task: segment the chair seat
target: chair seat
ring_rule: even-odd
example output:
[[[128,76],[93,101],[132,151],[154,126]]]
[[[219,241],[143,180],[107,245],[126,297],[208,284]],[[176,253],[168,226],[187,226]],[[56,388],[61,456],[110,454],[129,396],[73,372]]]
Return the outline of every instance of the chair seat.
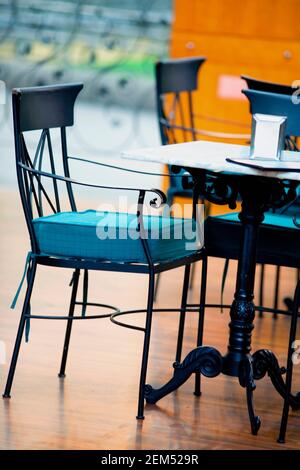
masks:
[[[300,231],[294,224],[291,216],[268,212],[259,230],[258,243],[257,262],[261,263],[293,267],[300,267]],[[204,238],[207,254],[210,256],[233,259],[238,259],[241,234],[241,224],[238,218],[238,213],[234,212],[219,216],[212,216],[207,218],[205,222]]]
[[[134,262],[143,263],[147,261],[137,229],[137,218],[135,214],[107,212],[100,212],[92,210],[81,212],[63,212],[34,219],[33,224],[40,252],[46,255],[72,257],[87,259],[107,260],[117,262]],[[192,234],[192,220],[186,219],[157,216],[148,216],[144,215],[144,226],[153,262],[160,262],[179,259],[194,253],[199,250],[200,246],[195,244],[195,234]]]

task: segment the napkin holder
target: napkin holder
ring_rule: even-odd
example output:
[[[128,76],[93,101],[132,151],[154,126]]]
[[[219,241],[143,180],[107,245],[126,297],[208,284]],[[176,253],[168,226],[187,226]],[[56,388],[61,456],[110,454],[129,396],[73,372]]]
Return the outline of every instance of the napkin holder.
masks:
[[[281,160],[281,153],[284,148],[285,133],[287,117],[281,116],[258,114],[254,114],[252,117],[252,127],[250,153],[250,159],[257,160]]]

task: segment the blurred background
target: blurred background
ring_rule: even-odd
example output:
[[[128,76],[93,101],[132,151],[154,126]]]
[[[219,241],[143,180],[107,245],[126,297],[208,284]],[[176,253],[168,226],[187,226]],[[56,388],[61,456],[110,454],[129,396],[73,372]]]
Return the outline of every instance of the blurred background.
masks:
[[[10,93],[13,87],[45,85],[69,82],[84,82],[84,88],[80,95],[76,108],[75,125],[69,132],[69,153],[96,159],[118,157],[122,149],[159,144],[158,128],[155,115],[154,62],[167,57],[172,16],[172,0],[48,0],[0,0],[0,78],[6,84],[6,105],[0,105],[0,132],[2,160],[3,164],[0,179],[2,185],[14,183],[15,179]],[[145,177],[144,184],[161,185],[159,177]],[[102,168],[101,180],[111,176],[110,171]],[[77,171],[75,163],[73,170],[74,177],[82,173],[82,166]],[[115,171],[113,178],[116,182],[122,175]],[[85,175],[90,179],[94,175]]]
[[[1,172],[0,183],[10,183],[14,177],[12,167],[12,143],[10,105],[10,92],[12,87],[33,86],[75,81],[84,81],[84,89],[79,98],[76,120],[76,132],[72,131],[71,150],[94,158],[117,157],[122,149],[139,146],[157,145],[159,141],[155,112],[154,63],[167,57],[204,56],[208,59],[201,70],[199,81],[199,97],[197,109],[197,127],[203,130],[203,137],[243,143],[249,131],[250,118],[247,103],[240,90],[246,85],[239,75],[247,74],[259,79],[291,84],[300,77],[300,29],[298,25],[300,0],[246,0],[240,3],[233,0],[145,0],[0,0],[0,79],[6,83],[6,106],[0,105],[0,136],[4,167]],[[147,183],[157,185],[162,181],[152,176]]]
[[[248,143],[250,130],[250,116],[248,103],[240,91],[247,86],[240,76],[244,74],[254,78],[292,85],[300,78],[300,29],[298,24],[300,0],[245,0],[240,3],[234,0],[119,0],[0,0],[0,79],[6,84],[6,105],[0,105],[0,137],[2,153],[2,170],[0,176],[0,184],[10,184],[15,181],[13,157],[10,93],[13,87],[44,85],[67,82],[81,81],[85,84],[76,107],[75,126],[69,132],[69,153],[96,159],[118,158],[122,150],[133,147],[154,146],[160,144],[155,105],[154,63],[169,56],[174,57],[205,56],[206,60],[199,75],[195,114],[196,127],[201,130],[198,138],[237,143]],[[142,176],[144,185],[166,187],[168,183],[157,176]],[[113,178],[117,183],[123,174],[102,168],[101,178]],[[157,171],[162,169],[149,164],[138,165],[146,170]],[[73,176],[82,175],[82,166],[78,170],[74,163]],[[128,184],[137,180],[128,173]]]

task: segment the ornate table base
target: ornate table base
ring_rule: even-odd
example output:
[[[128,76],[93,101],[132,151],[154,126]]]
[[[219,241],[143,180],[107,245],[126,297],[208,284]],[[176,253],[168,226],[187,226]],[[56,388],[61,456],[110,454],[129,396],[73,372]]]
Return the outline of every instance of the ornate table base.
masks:
[[[241,386],[246,389],[247,404],[252,434],[257,434],[261,422],[259,417],[255,415],[253,404],[253,392],[256,387],[255,382],[268,374],[277,392],[284,398],[286,394],[286,386],[282,376],[285,372],[285,368],[280,368],[276,357],[270,350],[260,350],[251,355],[251,337],[254,326],[255,308],[253,301],[253,293],[255,276],[257,244],[259,227],[264,218],[264,212],[270,208],[283,206],[296,197],[295,185],[269,178],[253,178],[248,176],[214,175],[193,169],[187,169],[194,177],[196,193],[204,195],[205,199],[218,204],[228,204],[233,209],[239,193],[242,200],[242,209],[239,215],[242,227],[242,232],[235,293],[230,312],[228,352],[224,357],[213,347],[201,346],[191,351],[182,362],[174,364],[174,374],[171,380],[159,389],[155,389],[147,384],[145,392],[146,401],[153,404],[169,393],[181,386],[195,371],[207,377],[215,377],[221,373],[238,378]],[[290,394],[289,405],[294,409],[300,408],[300,393],[296,397]]]
[[[145,396],[147,403],[154,404],[168,394],[180,387],[193,373],[198,372],[207,377],[213,378],[222,373],[226,374],[226,367],[224,370],[224,362],[226,365],[226,359],[215,348],[207,346],[202,346],[190,351],[182,363],[173,363],[174,374],[170,381],[158,389],[154,389],[150,385],[146,385]],[[285,398],[285,383],[282,376],[285,372],[285,368],[280,368],[275,355],[270,350],[259,350],[252,355],[247,355],[241,363],[238,377],[240,385],[246,389],[247,404],[252,434],[256,435],[260,427],[261,422],[260,417],[255,415],[253,404],[253,392],[256,387],[254,380],[258,380],[268,374],[275,388],[282,397]],[[292,409],[300,409],[300,392],[296,396],[290,395],[290,405]]]

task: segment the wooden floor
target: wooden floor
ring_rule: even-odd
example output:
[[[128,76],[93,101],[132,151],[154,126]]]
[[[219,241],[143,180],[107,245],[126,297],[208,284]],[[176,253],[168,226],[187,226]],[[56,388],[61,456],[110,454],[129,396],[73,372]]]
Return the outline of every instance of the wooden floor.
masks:
[[[262,417],[262,426],[258,436],[250,435],[244,390],[238,385],[237,379],[224,376],[203,380],[203,394],[201,398],[193,397],[193,378],[178,391],[161,400],[156,406],[146,406],[146,418],[142,423],[135,420],[142,339],[142,334],[112,325],[109,320],[94,320],[74,323],[66,379],[57,378],[66,322],[34,320],[32,324],[29,344],[23,343],[12,392],[12,399],[0,401],[0,449],[286,449],[300,449],[300,413],[292,412],[289,421],[287,444],[279,446],[276,441],[280,421],[282,402],[267,377],[258,382],[255,397],[256,412]],[[15,191],[1,190],[1,258],[0,287],[1,291],[0,340],[6,343],[7,363],[1,366],[0,385],[3,390],[21,308],[22,295],[15,311],[8,309],[23,269],[28,243],[22,213]],[[147,280],[144,276],[118,274],[92,273],[91,278],[91,300],[114,304],[122,308],[145,307]],[[156,314],[154,319],[148,382],[159,386],[171,376],[174,357],[178,313]],[[65,313],[70,293],[68,285],[71,273],[66,270],[39,267],[32,305],[34,313]],[[284,365],[289,322],[288,318],[279,318],[276,322],[269,316],[255,321],[256,328],[253,335],[253,349],[272,348]],[[206,316],[205,344],[215,346],[222,352],[226,352],[229,313],[211,309]],[[163,275],[158,305],[163,306],[179,306],[183,270]],[[208,301],[220,301],[220,278],[223,264],[222,260],[211,260],[209,268],[209,288]],[[197,316],[193,313],[188,315],[185,339],[185,352],[195,345]],[[281,286],[281,297],[292,292],[295,279],[293,270],[284,270]],[[226,294],[226,301],[232,300],[236,265],[231,263]],[[270,303],[273,290],[273,271],[270,267],[267,271],[266,300]],[[300,365],[295,370],[295,386],[300,388]],[[198,300],[197,286],[190,294],[190,300]],[[143,316],[130,319],[138,324],[143,324]],[[195,284],[199,286],[199,268]]]

